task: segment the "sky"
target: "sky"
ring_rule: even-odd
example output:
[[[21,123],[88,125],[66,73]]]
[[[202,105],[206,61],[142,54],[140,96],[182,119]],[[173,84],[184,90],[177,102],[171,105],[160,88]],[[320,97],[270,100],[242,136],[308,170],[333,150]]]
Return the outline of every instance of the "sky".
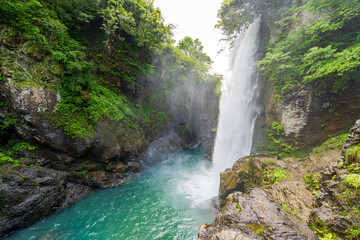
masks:
[[[194,39],[198,38],[202,43],[204,47],[204,52],[211,57],[214,62],[212,72],[223,74],[226,72],[228,60],[227,53],[217,54],[219,50],[225,46],[224,42],[219,42],[222,36],[220,30],[213,28],[217,22],[217,13],[221,6],[222,0],[154,0],[154,6],[159,8],[161,11],[166,23],[170,23],[175,25],[174,34],[174,38],[178,41],[187,36],[191,37]]]

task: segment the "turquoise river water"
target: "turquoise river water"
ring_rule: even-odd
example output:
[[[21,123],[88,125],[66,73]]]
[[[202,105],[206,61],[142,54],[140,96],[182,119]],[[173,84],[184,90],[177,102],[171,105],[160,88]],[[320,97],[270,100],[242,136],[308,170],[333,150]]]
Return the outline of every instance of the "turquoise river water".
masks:
[[[212,180],[211,163],[203,157],[205,151],[204,148],[193,149],[175,154],[166,161],[158,164],[141,173],[127,184],[109,189],[96,191],[80,201],[75,205],[44,219],[28,228],[20,230],[8,238],[8,240],[43,240],[48,239],[55,240],[90,240],[120,239],[125,240],[182,239],[196,239],[200,223],[211,223],[214,219],[216,212],[209,200],[212,196],[211,189]]]

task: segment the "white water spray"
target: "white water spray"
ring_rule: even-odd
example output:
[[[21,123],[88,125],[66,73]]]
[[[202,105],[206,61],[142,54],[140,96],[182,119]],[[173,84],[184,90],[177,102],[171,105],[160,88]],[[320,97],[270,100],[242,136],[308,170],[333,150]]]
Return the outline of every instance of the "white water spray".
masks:
[[[213,162],[213,170],[215,177],[215,187],[219,186],[219,173],[232,166],[235,161],[242,157],[250,154],[256,118],[258,114],[259,85],[257,75],[257,68],[255,64],[258,59],[259,37],[260,21],[258,20],[249,26],[248,30],[240,35],[237,40],[234,47],[230,62],[230,68],[223,84],[222,94],[220,104],[220,114],[214,151]]]

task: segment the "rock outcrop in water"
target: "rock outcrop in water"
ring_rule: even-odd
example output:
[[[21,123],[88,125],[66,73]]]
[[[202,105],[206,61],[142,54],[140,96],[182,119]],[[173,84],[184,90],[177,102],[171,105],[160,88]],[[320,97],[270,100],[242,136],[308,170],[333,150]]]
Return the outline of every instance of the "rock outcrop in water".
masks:
[[[80,184],[70,183],[71,174],[67,172],[54,170],[46,168],[36,168],[22,167],[12,168],[2,168],[3,172],[0,175],[2,180],[0,190],[0,201],[1,205],[0,210],[1,217],[0,224],[1,234],[13,231],[16,228],[25,226],[45,216],[54,211],[62,209],[75,203],[80,198],[91,192],[92,188]]]

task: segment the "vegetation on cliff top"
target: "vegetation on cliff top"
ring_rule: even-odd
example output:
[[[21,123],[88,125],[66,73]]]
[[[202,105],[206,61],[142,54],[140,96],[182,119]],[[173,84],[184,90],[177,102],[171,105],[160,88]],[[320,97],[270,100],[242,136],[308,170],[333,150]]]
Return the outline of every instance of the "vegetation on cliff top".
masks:
[[[344,0],[310,0],[303,3],[294,0],[288,3],[278,0],[268,1],[228,0],[223,2],[222,7],[218,14],[220,19],[217,25],[231,41],[239,31],[244,30],[256,18],[262,14],[264,19],[278,15],[282,16],[274,25],[281,32],[273,42],[267,46],[267,53],[265,58],[258,63],[277,93],[281,94],[299,85],[316,81],[316,86],[329,88],[336,93],[349,87],[353,81],[359,81],[360,77],[360,1]],[[308,15],[306,23],[297,28],[304,14]]]
[[[193,79],[197,81],[218,80],[208,73],[211,62],[210,58],[203,52],[201,42],[187,37],[177,46],[173,46],[174,42],[171,38],[172,25],[165,25],[159,9],[154,8],[151,0],[62,0],[58,1],[40,0],[0,0],[0,24],[10,25],[15,31],[14,35],[25,39],[40,56],[51,56],[52,60],[59,62],[63,69],[58,73],[62,79],[48,87],[61,91],[61,101],[56,111],[46,113],[55,127],[63,127],[66,134],[72,137],[92,137],[95,133],[94,125],[100,118],[107,118],[136,129],[147,127],[155,127],[164,123],[167,119],[166,113],[156,109],[150,104],[135,103],[129,100],[129,93],[133,87],[142,89],[137,80],[139,75],[146,76],[153,73],[157,67],[152,60],[157,56],[171,55],[174,60],[172,65],[166,67],[180,74],[180,80],[190,74],[194,75]],[[166,85],[169,79],[159,77],[158,81]]]

